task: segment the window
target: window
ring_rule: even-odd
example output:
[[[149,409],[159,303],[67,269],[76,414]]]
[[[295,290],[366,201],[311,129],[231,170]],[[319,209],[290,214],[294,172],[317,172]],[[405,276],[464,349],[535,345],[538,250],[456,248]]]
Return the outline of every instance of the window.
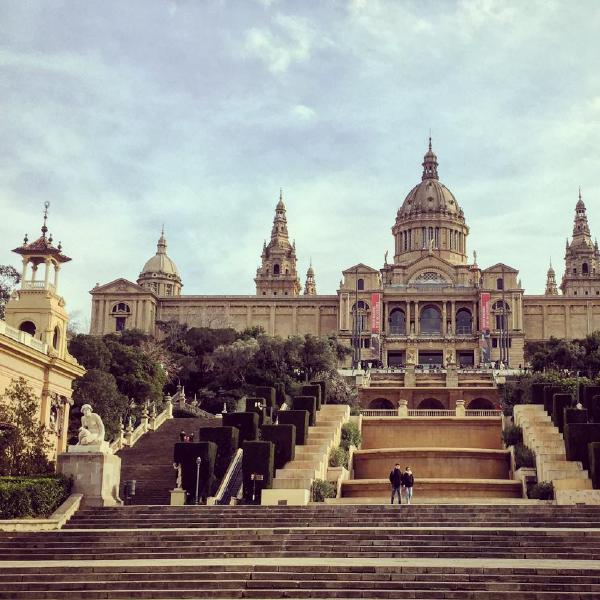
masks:
[[[389,331],[391,334],[402,335],[406,334],[406,320],[404,311],[398,308],[396,308],[391,311],[389,318]]]
[[[573,274],[577,274],[577,268],[575,268],[577,267],[573,268]]]
[[[131,312],[130,308],[128,304],[124,302],[120,302],[114,306],[113,307],[112,312],[115,313],[125,313],[129,314]]]
[[[504,280],[501,276],[501,278],[497,278],[496,284],[497,288],[497,290],[504,290]]]
[[[277,264],[276,263],[273,267],[273,275],[278,276],[280,273],[280,266]]]
[[[125,330],[126,318],[127,317],[116,317],[116,331],[120,332],[121,331]]]
[[[470,335],[472,332],[472,316],[470,311],[466,308],[462,308],[457,311],[456,316],[456,335]]]
[[[55,350],[59,350],[58,349],[60,338],[60,330],[58,326],[56,326],[54,330],[52,345]]]
[[[166,296],[172,296],[173,294],[173,285],[171,284],[167,284],[166,287]]]
[[[589,268],[587,263],[583,263],[582,266],[582,274],[584,275],[588,275],[589,273]]]
[[[428,306],[421,311],[420,324],[420,332],[426,334],[431,334],[440,335],[442,332],[442,320],[439,308],[432,306]]]
[[[31,321],[24,321],[19,327],[20,330],[32,336],[35,336],[36,331],[36,327],[34,323]]]

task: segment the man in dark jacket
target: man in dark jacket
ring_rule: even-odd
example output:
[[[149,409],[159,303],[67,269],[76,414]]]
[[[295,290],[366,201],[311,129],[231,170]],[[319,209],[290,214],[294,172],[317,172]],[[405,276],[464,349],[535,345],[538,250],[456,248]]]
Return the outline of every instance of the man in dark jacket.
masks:
[[[390,473],[389,478],[391,485],[392,490],[391,495],[391,504],[393,504],[396,493],[398,497],[398,504],[401,504],[401,493],[402,479],[403,475],[401,471],[399,463],[396,463],[393,470]]]
[[[407,504],[411,504],[411,502],[413,495],[414,476],[413,475],[410,466],[407,466],[405,471],[402,475],[401,479],[403,488],[404,487],[407,499]]]

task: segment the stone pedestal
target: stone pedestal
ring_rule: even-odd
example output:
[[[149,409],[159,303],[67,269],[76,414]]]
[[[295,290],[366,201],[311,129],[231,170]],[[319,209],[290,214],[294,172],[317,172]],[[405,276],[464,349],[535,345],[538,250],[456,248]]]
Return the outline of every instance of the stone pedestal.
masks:
[[[398,409],[398,416],[401,417],[408,417],[408,403],[407,399],[400,399]]]
[[[458,417],[465,417],[466,415],[464,400],[465,399],[458,399],[456,400],[455,411],[455,415]]]
[[[72,493],[83,494],[82,506],[114,506],[124,504],[119,497],[119,490],[121,466],[121,458],[115,455],[97,452],[78,452],[60,453],[57,458],[57,468],[58,472],[73,478],[73,486]]]
[[[184,489],[176,488],[170,491],[170,506],[181,506],[185,505],[186,499],[186,493]]]

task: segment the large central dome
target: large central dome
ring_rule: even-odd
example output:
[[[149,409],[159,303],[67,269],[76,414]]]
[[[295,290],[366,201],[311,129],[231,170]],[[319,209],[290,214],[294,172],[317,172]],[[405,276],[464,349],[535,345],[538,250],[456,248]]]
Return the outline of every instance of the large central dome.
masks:
[[[468,228],[465,223],[464,214],[452,192],[439,181],[437,157],[433,151],[430,138],[428,152],[424,155],[422,180],[409,192],[397,213],[396,221],[392,231],[396,239],[395,256],[395,264],[407,262],[419,257],[424,251],[433,252],[451,263],[466,264],[466,239]]]

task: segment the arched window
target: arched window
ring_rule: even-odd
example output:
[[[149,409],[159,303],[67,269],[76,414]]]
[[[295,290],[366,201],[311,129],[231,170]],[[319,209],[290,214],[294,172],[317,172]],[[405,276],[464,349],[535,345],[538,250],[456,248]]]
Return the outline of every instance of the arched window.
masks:
[[[55,350],[57,350],[59,345],[60,339],[60,330],[58,326],[56,326],[54,330],[52,345]]]
[[[440,309],[434,306],[427,306],[421,311],[420,324],[420,333],[429,334],[441,335],[442,331],[442,319]]]
[[[588,264],[584,262],[582,265],[582,274],[586,275],[589,274],[589,269]]]
[[[398,308],[394,308],[390,313],[389,318],[389,331],[391,334],[402,335],[406,334],[406,325],[405,312]]]
[[[359,291],[364,290],[364,279],[360,278],[357,281],[357,288]]]
[[[383,398],[379,398],[372,400],[369,404],[369,409],[382,410],[391,410],[395,408],[394,404],[390,400]]]
[[[115,313],[125,313],[129,314],[131,312],[130,308],[128,304],[124,302],[120,302],[113,306],[112,312]]]
[[[20,330],[32,336],[35,336],[36,331],[36,327],[34,323],[31,321],[24,321],[19,327]]]
[[[472,332],[472,316],[470,311],[466,308],[462,308],[457,311],[456,316],[456,335],[470,335]]]
[[[433,398],[429,398],[422,400],[419,404],[417,408],[419,410],[441,410],[446,409],[444,405],[440,400]]]
[[[273,267],[273,274],[276,275],[276,276],[280,274],[280,268],[279,264],[275,264]]]
[[[498,290],[504,290],[504,280],[501,276],[499,279],[498,277],[496,283],[497,289]]]
[[[492,410],[496,408],[493,402],[486,398],[479,397],[474,399],[470,402],[468,406],[468,410]]]

